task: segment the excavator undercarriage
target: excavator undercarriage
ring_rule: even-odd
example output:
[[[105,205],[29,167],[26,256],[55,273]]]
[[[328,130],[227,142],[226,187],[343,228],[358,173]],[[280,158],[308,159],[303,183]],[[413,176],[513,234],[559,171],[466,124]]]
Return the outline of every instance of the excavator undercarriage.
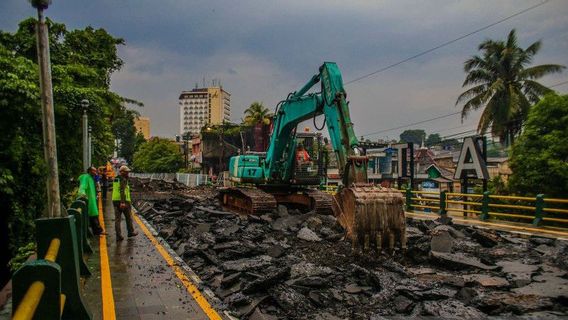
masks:
[[[313,211],[319,214],[333,214],[333,196],[324,192],[313,189],[296,189],[292,191],[284,192],[282,190],[274,192],[268,192],[259,188],[245,187],[232,187],[220,190],[222,204],[225,208],[237,213],[246,214],[260,215],[271,212],[276,209],[278,204],[296,207],[305,211]],[[272,187],[271,190],[276,190]]]

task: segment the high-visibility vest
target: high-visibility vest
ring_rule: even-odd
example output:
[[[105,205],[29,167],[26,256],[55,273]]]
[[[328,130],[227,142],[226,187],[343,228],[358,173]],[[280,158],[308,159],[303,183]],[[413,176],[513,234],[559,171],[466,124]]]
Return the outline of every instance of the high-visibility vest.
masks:
[[[112,200],[115,201],[121,201],[120,190],[120,183],[121,177],[119,176],[114,179],[113,184]],[[130,191],[129,185],[127,181],[124,191],[125,195],[125,201],[127,202],[131,202]]]

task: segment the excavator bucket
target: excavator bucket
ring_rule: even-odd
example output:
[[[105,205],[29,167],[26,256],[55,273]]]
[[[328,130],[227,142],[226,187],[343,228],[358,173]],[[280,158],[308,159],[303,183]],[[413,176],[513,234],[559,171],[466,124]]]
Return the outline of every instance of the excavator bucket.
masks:
[[[352,241],[354,248],[361,248],[365,251],[373,249],[380,253],[384,249],[390,253],[394,251],[395,246],[400,246],[401,250],[406,250],[406,225],[404,207],[405,200],[401,192],[395,189],[385,188],[378,186],[364,184],[355,184],[348,188],[344,188],[335,195],[336,214],[340,223],[347,230],[347,235]]]

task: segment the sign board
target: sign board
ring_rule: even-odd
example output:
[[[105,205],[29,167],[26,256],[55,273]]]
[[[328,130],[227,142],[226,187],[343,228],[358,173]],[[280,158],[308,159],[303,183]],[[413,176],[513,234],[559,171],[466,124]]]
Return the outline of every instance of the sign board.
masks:
[[[413,143],[405,143],[401,144],[398,144],[391,146],[397,150],[398,172],[399,177],[407,177],[414,178],[414,170],[413,159],[414,155],[413,148]],[[410,160],[407,159],[410,158]]]
[[[478,142],[481,138],[477,137],[466,137],[464,140],[455,172],[454,179],[462,179],[466,178],[481,179],[487,180],[489,176],[486,163],[483,156]]]

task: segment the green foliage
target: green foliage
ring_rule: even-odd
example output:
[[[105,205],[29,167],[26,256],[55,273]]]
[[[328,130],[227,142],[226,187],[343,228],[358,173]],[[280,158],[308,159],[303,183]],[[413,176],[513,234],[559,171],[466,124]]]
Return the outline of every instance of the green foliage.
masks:
[[[12,273],[13,272],[14,272],[20,268],[27,260],[30,256],[36,252],[36,247],[35,242],[30,242],[18,248],[16,253],[14,257],[9,261],[8,265]]]
[[[274,115],[260,102],[254,101],[245,111],[245,118],[242,124],[251,125],[255,125],[259,123],[270,124],[271,119]]]
[[[210,136],[214,136],[218,137],[221,134],[226,137],[229,136],[238,136],[243,129],[249,126],[245,124],[239,125],[231,123],[225,123],[221,125],[212,125],[202,128],[201,134],[203,137]]]
[[[525,194],[543,193],[549,197],[566,197],[568,188],[568,95],[550,94],[531,109],[523,132],[513,147],[510,162],[511,169],[513,173],[509,181],[509,187],[514,193]]]
[[[520,132],[531,105],[538,102],[542,96],[553,91],[535,80],[545,75],[562,71],[565,67],[560,65],[552,64],[547,64],[529,67],[541,47],[542,42],[538,41],[523,49],[518,46],[515,30],[513,29],[509,34],[506,41],[486,40],[479,45],[482,56],[474,56],[465,62],[464,69],[468,73],[462,87],[472,86],[458,97],[456,104],[465,102],[462,111],[462,119],[466,117],[471,111],[484,108],[478,126],[478,132],[484,133],[490,128],[493,135],[498,137],[506,143],[513,144],[514,139]]]
[[[139,115],[135,112],[130,110],[125,110],[125,112],[118,117],[113,120],[112,127],[112,131],[115,137],[120,140],[118,151],[118,156],[124,158],[128,163],[132,163],[134,154],[136,150],[137,139],[136,136],[137,135],[136,130],[134,126],[134,120],[137,115]]]
[[[146,144],[146,139],[145,139],[143,134],[140,132],[138,132],[135,137],[135,151],[136,153],[145,142]]]
[[[2,131],[0,138],[0,209],[8,226],[11,255],[15,255],[19,247],[33,241],[34,220],[45,211],[45,167],[43,149],[42,127],[35,31],[36,19],[30,18],[21,22],[16,33],[0,32],[0,127]],[[126,112],[124,102],[129,100],[109,91],[109,76],[123,64],[117,55],[117,45],[122,44],[124,40],[115,38],[102,29],[87,28],[83,30],[68,31],[64,25],[48,20],[57,142],[60,189],[63,199],[77,186],[74,180],[82,171],[81,100],[88,99],[90,103],[88,113],[93,139],[93,164],[104,164],[113,150],[114,138],[111,126],[113,119],[123,117]]]
[[[430,147],[431,146],[440,144],[442,141],[441,136],[437,133],[432,134],[428,135],[428,137],[425,142],[426,146]]]
[[[183,165],[183,158],[178,145],[169,140],[157,138],[153,138],[141,146],[139,150],[135,153],[133,165],[134,169],[138,172],[165,173],[170,173],[177,172]]]
[[[421,145],[425,138],[426,138],[426,134],[424,130],[420,129],[414,129],[412,130],[406,130],[400,134],[400,138],[401,142],[412,143],[419,145]]]

